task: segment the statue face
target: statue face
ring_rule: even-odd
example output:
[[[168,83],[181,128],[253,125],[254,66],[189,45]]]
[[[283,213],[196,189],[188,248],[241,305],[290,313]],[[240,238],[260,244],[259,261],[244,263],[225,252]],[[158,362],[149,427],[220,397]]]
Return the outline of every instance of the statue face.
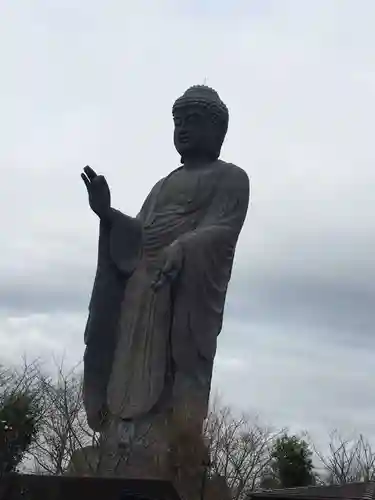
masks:
[[[174,144],[179,154],[184,157],[193,156],[193,157],[206,156],[212,153],[215,134],[213,121],[210,118],[209,113],[205,112],[204,108],[198,105],[188,105],[175,110],[173,118],[174,120]]]

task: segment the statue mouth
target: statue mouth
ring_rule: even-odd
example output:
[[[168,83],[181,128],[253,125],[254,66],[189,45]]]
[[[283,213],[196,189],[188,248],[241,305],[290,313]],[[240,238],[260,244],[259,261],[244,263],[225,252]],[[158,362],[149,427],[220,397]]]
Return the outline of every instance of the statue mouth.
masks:
[[[189,141],[189,137],[187,133],[188,132],[179,132],[178,137],[180,143],[183,144],[187,144]]]

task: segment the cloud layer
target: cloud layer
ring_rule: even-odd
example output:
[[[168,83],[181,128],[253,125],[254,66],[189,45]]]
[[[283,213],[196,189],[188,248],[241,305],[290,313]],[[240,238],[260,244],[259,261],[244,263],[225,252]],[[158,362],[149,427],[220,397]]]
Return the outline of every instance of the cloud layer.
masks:
[[[0,7],[0,53],[2,64],[0,95],[2,145],[0,149],[0,208],[2,216],[0,275],[0,345],[3,359],[16,361],[26,351],[31,356],[65,355],[72,364],[82,357],[85,316],[95,268],[97,222],[88,209],[85,190],[79,178],[80,169],[88,163],[105,173],[112,188],[114,206],[134,215],[154,183],[177,165],[178,155],[173,151],[171,108],[174,99],[190,85],[205,81],[217,89],[230,109],[230,126],[222,157],[245,168],[252,179],[251,208],[239,244],[214,377],[214,387],[234,406],[258,412],[273,423],[311,430],[320,436],[334,427],[375,435],[375,404],[372,397],[375,272],[373,250],[375,243],[375,180],[372,121],[375,114],[375,64],[373,58],[375,5],[369,0],[362,0],[360,7],[347,0],[283,1],[270,0],[173,3],[167,0],[133,2],[86,0],[80,2],[39,0],[30,5],[7,0]]]

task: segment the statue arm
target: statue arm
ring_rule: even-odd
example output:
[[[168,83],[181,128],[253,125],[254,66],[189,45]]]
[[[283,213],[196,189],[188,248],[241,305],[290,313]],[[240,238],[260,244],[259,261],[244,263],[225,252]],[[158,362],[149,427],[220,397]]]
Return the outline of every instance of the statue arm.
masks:
[[[128,276],[133,272],[142,253],[143,241],[143,224],[149,213],[152,208],[163,181],[162,178],[154,187],[146,198],[138,215],[134,218],[122,213],[118,210],[111,208],[110,215],[108,219],[101,224],[101,233],[99,238],[99,257],[103,260],[111,261],[122,274]],[[101,243],[100,238],[103,238]]]
[[[219,181],[214,196],[206,213],[194,231],[188,232],[181,237],[180,242],[183,250],[182,265],[178,278],[175,300],[174,321],[177,328],[184,328],[188,325],[189,330],[201,355],[208,360],[213,360],[216,350],[217,335],[221,332],[224,307],[227,288],[231,275],[234,255],[237,241],[246,215],[249,201],[249,180],[245,172],[237,167],[232,167],[226,171]]]
[[[124,214],[118,210],[112,209],[110,221],[108,225],[103,230],[103,257],[111,260],[122,274],[126,275],[130,275],[134,270],[140,257],[142,249],[143,231],[141,222],[138,218],[134,218]],[[100,251],[100,241],[99,243],[99,253]]]
[[[116,343],[116,330],[121,309],[121,304],[128,277],[136,264],[137,246],[137,239],[141,231],[131,218],[126,216],[115,210],[111,210],[110,218],[100,221],[97,265],[95,278],[89,306],[89,312],[84,335],[84,341],[86,345],[84,361],[84,400],[88,422],[91,428],[97,431],[101,431],[103,422],[103,411],[105,411],[107,398],[107,386],[111,371]]]
[[[99,232],[97,265],[95,278],[89,306],[90,315],[85,334],[85,342],[88,338],[89,334],[89,330],[92,330],[92,321],[94,317],[97,324],[98,310],[110,310],[119,299],[117,298],[123,293],[123,288],[127,278],[134,269],[140,250],[139,246],[142,235],[141,227],[138,221],[127,216],[116,210],[111,209],[110,217],[104,221],[100,219]]]
[[[102,410],[106,407],[107,397],[107,386],[111,371],[116,343],[116,330],[121,309],[121,304],[128,278],[134,270],[142,252],[143,220],[149,209],[150,202],[152,197],[148,196],[139,215],[135,218],[130,217],[117,210],[111,208],[107,218],[100,220],[97,269],[89,307],[89,313],[84,336],[84,340],[86,345],[84,371],[84,400],[88,420],[90,427],[100,432],[102,426]]]

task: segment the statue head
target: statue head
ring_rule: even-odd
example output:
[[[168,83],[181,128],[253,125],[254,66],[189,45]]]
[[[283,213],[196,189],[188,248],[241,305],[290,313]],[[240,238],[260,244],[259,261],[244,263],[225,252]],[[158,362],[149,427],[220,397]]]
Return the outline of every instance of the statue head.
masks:
[[[214,161],[219,157],[221,149],[228,127],[229,115],[227,107],[221,100],[217,92],[211,88],[204,85],[197,85],[191,87],[180,97],[175,102],[172,110],[174,122],[174,143],[177,150],[180,155],[182,164],[189,159]]]

